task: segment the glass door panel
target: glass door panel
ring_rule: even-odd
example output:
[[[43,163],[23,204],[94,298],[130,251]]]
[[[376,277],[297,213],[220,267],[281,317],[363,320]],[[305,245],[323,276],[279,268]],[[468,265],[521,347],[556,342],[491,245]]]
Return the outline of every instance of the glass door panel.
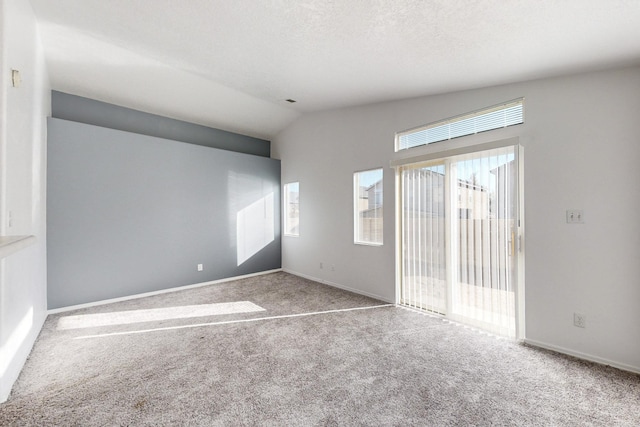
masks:
[[[403,286],[401,286],[401,302],[406,305],[439,313],[445,314],[447,308],[445,222],[445,164],[404,170],[401,175],[403,192],[402,227],[402,251]]]
[[[517,215],[517,180],[514,147],[508,147],[452,158],[451,167],[454,172],[456,197],[452,197],[452,208],[455,214],[452,230],[452,241],[457,246],[455,255],[457,274],[452,282],[450,318],[502,335],[515,337],[515,291]]]
[[[500,335],[515,337],[516,331],[515,300],[517,258],[518,214],[518,174],[515,146],[441,159],[441,163],[403,168],[400,172],[402,195],[402,267],[400,299],[401,304],[441,314],[456,320]]]

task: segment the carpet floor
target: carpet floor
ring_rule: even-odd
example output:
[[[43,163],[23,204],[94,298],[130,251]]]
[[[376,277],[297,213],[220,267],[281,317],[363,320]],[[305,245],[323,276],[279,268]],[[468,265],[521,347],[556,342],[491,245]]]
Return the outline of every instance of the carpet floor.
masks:
[[[351,426],[521,426],[640,426],[640,376],[487,335],[432,317],[283,273],[272,274],[49,316],[8,402],[0,405],[0,426]]]

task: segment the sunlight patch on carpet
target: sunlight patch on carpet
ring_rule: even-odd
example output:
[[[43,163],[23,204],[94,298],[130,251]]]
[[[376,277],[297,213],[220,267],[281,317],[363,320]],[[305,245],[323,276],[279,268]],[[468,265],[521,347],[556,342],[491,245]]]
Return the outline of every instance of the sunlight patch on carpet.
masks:
[[[239,301],[237,302],[216,303],[208,304],[181,306],[116,312],[66,316],[59,319],[57,326],[57,330],[64,330],[108,326],[121,325],[155,321],[234,314],[265,311],[265,309],[249,301]]]
[[[128,331],[100,334],[75,337],[74,340],[82,339],[99,338],[126,335],[130,335],[154,332],[185,329],[192,328],[212,326],[225,325],[239,323],[244,323],[271,320],[301,317],[351,311],[372,309],[390,307],[395,307],[395,304],[385,304],[381,305],[359,307],[312,312],[254,318],[233,320],[216,322],[202,323],[197,324],[155,328],[135,331]]]

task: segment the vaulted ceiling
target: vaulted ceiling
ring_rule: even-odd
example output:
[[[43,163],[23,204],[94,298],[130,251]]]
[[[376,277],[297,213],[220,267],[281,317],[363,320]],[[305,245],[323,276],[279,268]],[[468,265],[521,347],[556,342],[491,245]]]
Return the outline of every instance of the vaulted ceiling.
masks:
[[[640,63],[640,0],[202,0],[30,0],[37,16],[53,89],[248,135],[271,138],[302,113],[459,90],[558,75]]]

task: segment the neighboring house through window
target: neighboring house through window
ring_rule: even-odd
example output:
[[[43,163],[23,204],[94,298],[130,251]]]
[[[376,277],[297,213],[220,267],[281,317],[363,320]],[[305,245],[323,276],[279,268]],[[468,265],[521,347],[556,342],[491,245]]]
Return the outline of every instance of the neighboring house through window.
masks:
[[[383,169],[375,169],[354,173],[354,243],[360,244],[383,245]]]

